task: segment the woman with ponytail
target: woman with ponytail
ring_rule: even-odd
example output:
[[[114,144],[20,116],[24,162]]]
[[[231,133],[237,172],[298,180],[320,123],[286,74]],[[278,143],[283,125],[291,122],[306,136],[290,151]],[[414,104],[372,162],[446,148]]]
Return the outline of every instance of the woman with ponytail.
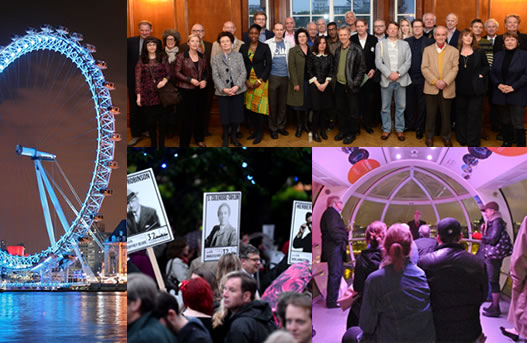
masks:
[[[377,270],[382,260],[382,245],[386,231],[386,224],[380,221],[374,221],[367,227],[365,236],[366,236],[367,247],[357,258],[354,271],[353,286],[353,290],[358,293],[358,298],[352,305],[347,318],[347,328],[358,325],[364,287],[368,275]]]
[[[425,343],[434,341],[435,337],[430,301],[430,292],[425,273],[414,264],[410,262],[409,256],[412,248],[412,234],[405,224],[394,224],[388,230],[385,236],[383,244],[385,256],[380,269],[371,273],[366,280],[360,314],[359,327],[353,327],[348,330],[343,338],[343,342],[418,342]]]

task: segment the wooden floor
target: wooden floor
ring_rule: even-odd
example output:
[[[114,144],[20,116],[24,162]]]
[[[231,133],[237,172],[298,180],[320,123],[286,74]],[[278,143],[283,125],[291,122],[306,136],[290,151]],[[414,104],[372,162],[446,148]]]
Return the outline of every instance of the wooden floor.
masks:
[[[290,134],[287,136],[278,135],[279,139],[272,139],[269,130],[265,130],[263,139],[260,144],[253,145],[251,140],[245,139],[249,134],[249,130],[243,124],[241,130],[243,136],[239,140],[245,147],[332,147],[345,146],[342,141],[335,141],[334,138],[338,131],[336,128],[327,132],[329,139],[319,143],[314,141],[309,142],[308,136],[304,131],[300,138],[295,137],[296,124],[291,123],[286,127]],[[362,130],[353,143],[346,146],[375,147],[385,146],[404,147],[412,147],[425,146],[425,139],[416,139],[415,132],[405,132],[406,140],[402,142],[398,140],[394,132],[385,142],[380,137],[382,133],[380,126],[375,128],[373,134],[369,134]],[[205,138],[205,144],[209,147],[221,147],[222,141],[222,129],[219,119],[219,114],[212,112],[210,123],[209,130],[212,135]],[[487,129],[485,133],[489,136],[489,140],[481,140],[481,146],[492,147],[501,147],[502,141],[496,140],[496,134]],[[174,136],[166,138],[165,143],[166,147],[179,147],[179,136]],[[150,138],[144,137],[133,147],[151,147]],[[434,142],[434,146],[444,146],[441,137],[435,137]],[[460,146],[455,139],[455,132],[452,135],[452,142],[454,146]],[[128,128],[128,141],[131,139],[130,131]],[[192,140],[191,147],[198,147]],[[234,147],[231,143],[230,147]]]

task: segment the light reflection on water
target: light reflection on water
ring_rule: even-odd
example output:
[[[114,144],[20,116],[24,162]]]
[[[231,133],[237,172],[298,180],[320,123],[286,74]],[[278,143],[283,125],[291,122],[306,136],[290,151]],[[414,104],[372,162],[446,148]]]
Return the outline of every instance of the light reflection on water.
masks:
[[[126,342],[126,292],[86,293],[67,292],[63,293],[51,292],[10,292],[0,294],[0,342],[56,342],[60,343],[73,342]]]

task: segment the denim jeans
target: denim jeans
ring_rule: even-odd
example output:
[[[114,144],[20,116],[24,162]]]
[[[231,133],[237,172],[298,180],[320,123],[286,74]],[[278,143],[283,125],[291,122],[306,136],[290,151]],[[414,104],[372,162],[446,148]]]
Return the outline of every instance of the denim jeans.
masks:
[[[405,126],[404,112],[406,105],[406,87],[401,87],[398,82],[392,82],[386,87],[381,87],[382,108],[381,112],[382,120],[382,126],[383,132],[391,132],[391,103],[392,95],[394,96],[395,104],[395,128],[396,132],[404,132]]]

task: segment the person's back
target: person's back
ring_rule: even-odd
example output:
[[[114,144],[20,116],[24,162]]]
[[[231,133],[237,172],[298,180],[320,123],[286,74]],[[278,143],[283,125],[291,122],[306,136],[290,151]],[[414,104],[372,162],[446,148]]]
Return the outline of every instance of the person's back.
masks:
[[[480,258],[465,251],[464,246],[458,242],[462,239],[461,226],[455,218],[444,218],[438,224],[439,239],[441,243],[435,251],[421,258],[419,265],[425,272],[430,286],[433,315],[436,332],[436,342],[474,342],[482,334],[479,312],[480,305],[485,301],[488,291],[488,278],[484,261]]]
[[[161,322],[150,313],[146,313],[137,320],[129,325],[127,331],[128,343],[149,343],[153,342],[160,343],[177,343],[178,341],[166,327],[161,324]]]
[[[393,265],[389,265],[370,274],[366,282],[360,317],[360,327],[366,335],[372,335],[376,342],[433,342],[435,337],[430,300],[430,291],[423,271],[407,260],[401,273],[394,270]]]
[[[269,335],[278,328],[274,325],[273,315],[268,303],[259,300],[255,300],[245,305],[238,311],[229,317],[225,322],[226,329],[228,332],[225,338],[225,343],[259,343],[264,342]]]
[[[419,258],[420,258],[424,255],[425,255],[434,251],[437,246],[437,240],[427,237],[422,237],[420,238],[415,240],[415,243],[417,247],[418,251]]]
[[[481,330],[479,311],[480,305],[485,301],[488,291],[488,279],[486,269],[483,260],[465,251],[464,246],[458,243],[448,243],[439,245],[435,251],[422,257],[419,262],[419,266],[425,271],[430,286],[432,306],[436,331],[437,342],[448,342],[452,341],[461,342],[474,342],[481,334]]]

